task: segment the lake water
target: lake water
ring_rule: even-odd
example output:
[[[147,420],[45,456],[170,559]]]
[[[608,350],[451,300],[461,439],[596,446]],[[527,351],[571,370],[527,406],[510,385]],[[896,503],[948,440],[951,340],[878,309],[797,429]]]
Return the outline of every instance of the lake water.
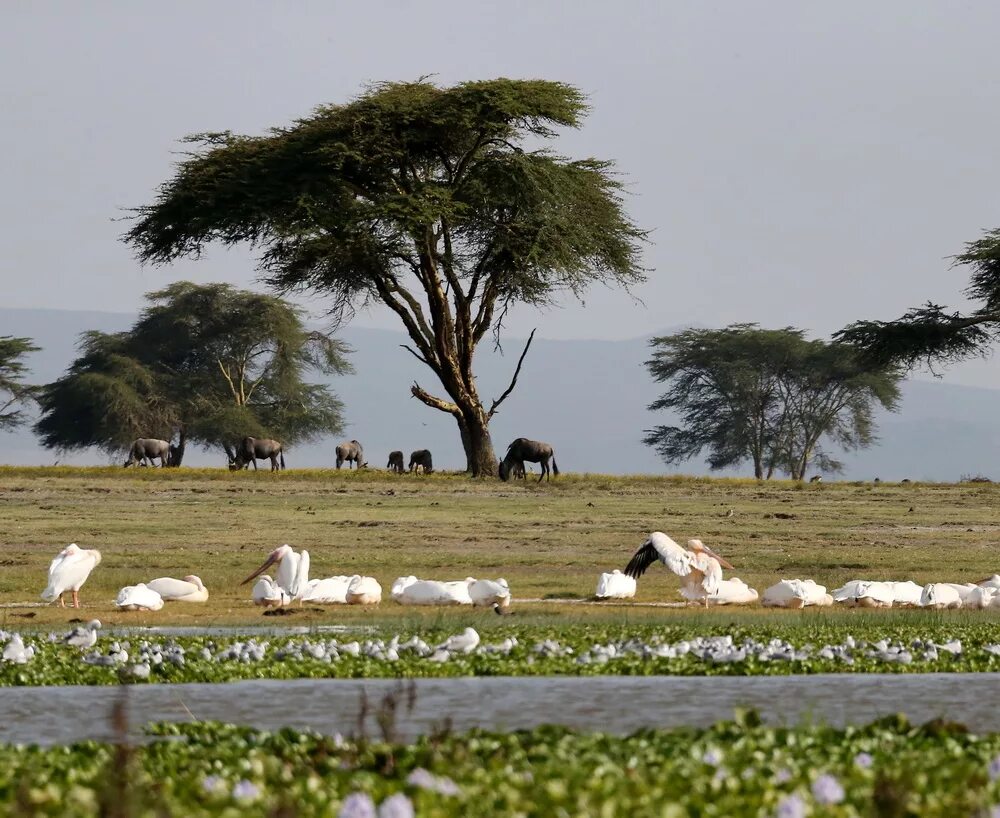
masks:
[[[914,723],[941,717],[967,724],[978,731],[1000,731],[1000,673],[967,674],[837,674],[772,677],[498,677],[398,680],[327,680],[249,681],[226,684],[150,684],[125,688],[75,686],[0,689],[0,742],[53,744],[85,739],[113,739],[110,714],[119,697],[126,694],[129,720],[135,731],[150,721],[218,720],[272,729],[283,726],[308,727],[327,733],[357,734],[362,710],[366,711],[364,731],[372,737],[380,735],[374,713],[385,696],[397,694],[396,735],[405,741],[447,724],[459,732],[475,727],[509,730],[556,722],[576,729],[626,734],[645,727],[703,726],[731,716],[736,707],[755,707],[769,723],[795,724],[807,719],[838,725],[867,722],[884,715],[903,711]]]

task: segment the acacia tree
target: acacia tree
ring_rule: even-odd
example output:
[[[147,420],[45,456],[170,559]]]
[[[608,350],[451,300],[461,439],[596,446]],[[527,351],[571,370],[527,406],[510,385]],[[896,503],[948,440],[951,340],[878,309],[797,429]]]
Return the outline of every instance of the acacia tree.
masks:
[[[69,449],[96,446],[110,452],[119,451],[137,437],[179,438],[170,462],[179,466],[188,440],[207,447],[221,447],[232,459],[234,442],[246,435],[277,438],[289,444],[343,431],[342,403],[324,386],[305,382],[307,372],[338,374],[350,371],[346,344],[304,327],[299,310],[279,298],[236,289],[227,284],[198,284],[179,282],[147,296],[150,303],[130,331],[112,334],[89,332],[83,337],[80,355],[61,379],[42,388],[39,400],[43,414],[35,428],[46,447]]]
[[[556,82],[498,79],[441,88],[427,81],[375,85],[351,103],[319,107],[312,115],[259,137],[214,132],[188,137],[197,148],[161,188],[153,204],[138,209],[136,221],[126,237],[144,262],[162,264],[199,253],[212,240],[228,245],[247,242],[259,251],[262,277],[282,292],[311,289],[331,297],[331,312],[339,322],[357,308],[379,301],[395,313],[411,339],[406,349],[434,373],[448,397],[434,395],[415,382],[410,391],[421,402],[456,418],[472,475],[494,473],[496,461],[488,423],[514,387],[527,344],[507,389],[487,407],[477,389],[473,365],[477,345],[493,330],[498,341],[504,315],[513,304],[547,305],[565,290],[577,295],[594,282],[626,286],[644,279],[637,252],[644,235],[623,212],[621,182],[613,175],[611,162],[594,159],[570,160],[537,146],[554,137],[556,127],[579,127],[587,107],[577,88]]]
[[[713,470],[736,466],[751,460],[757,479],[771,478],[776,471],[786,472],[794,479],[802,479],[811,463],[831,472],[843,468],[823,447],[824,440],[845,449],[865,448],[875,441],[874,407],[878,405],[893,411],[898,400],[898,375],[889,368],[865,366],[848,348],[805,339],[803,331],[792,328],[765,331],[752,324],[737,324],[718,330],[690,330],[651,340],[655,355],[645,364],[656,381],[669,384],[666,392],[648,408],[653,411],[668,409],[678,412],[681,421],[675,426],[659,426],[647,431],[643,442],[654,447],[667,463],[683,462],[707,450],[708,464]]]
[[[27,370],[23,360],[24,356],[39,349],[28,338],[7,336],[1,336],[0,341],[0,430],[11,430],[22,424],[25,420],[24,407],[33,401],[38,389],[23,382]]]
[[[891,321],[856,321],[833,336],[840,342],[850,345],[866,359],[878,363],[893,364],[909,370],[924,364],[932,368],[936,362],[948,364],[987,354],[992,346],[1000,337],[1000,228],[985,232],[981,239],[965,244],[965,251],[954,257],[954,266],[967,266],[972,272],[965,294],[972,300],[981,302],[980,306],[967,313],[949,311],[946,307],[929,302],[921,307],[911,309],[898,319]]]

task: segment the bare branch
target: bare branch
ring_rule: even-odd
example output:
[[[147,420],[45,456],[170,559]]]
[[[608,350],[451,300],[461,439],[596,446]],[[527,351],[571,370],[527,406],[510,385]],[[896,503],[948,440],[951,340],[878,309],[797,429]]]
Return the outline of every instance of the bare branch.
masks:
[[[459,418],[461,414],[459,407],[455,404],[436,397],[428,393],[420,387],[415,381],[411,387],[411,395],[419,400],[429,406],[451,414]]]
[[[435,369],[435,366],[411,347],[405,344],[400,344],[399,346],[404,349],[408,351],[416,358],[421,362],[433,369]]]
[[[517,364],[511,383],[499,398],[495,399],[488,413],[488,418],[492,418],[500,405],[510,394],[516,386],[518,376],[527,353],[532,341],[537,328],[531,332]]]

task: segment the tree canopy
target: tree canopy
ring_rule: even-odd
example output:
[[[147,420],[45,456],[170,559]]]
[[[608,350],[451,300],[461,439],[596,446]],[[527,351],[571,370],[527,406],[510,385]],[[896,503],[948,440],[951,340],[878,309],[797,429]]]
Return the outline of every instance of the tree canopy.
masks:
[[[707,451],[708,464],[714,471],[751,461],[757,478],[770,478],[777,471],[801,480],[813,463],[828,472],[843,468],[827,449],[832,446],[848,450],[867,447],[875,441],[874,408],[896,409],[899,376],[892,368],[866,364],[848,347],[805,338],[804,332],[793,327],[768,331],[753,324],[739,324],[716,330],[691,330],[652,339],[653,356],[645,365],[656,381],[668,384],[668,390],[648,408],[652,411],[673,410],[680,416],[678,426],[659,426],[647,431],[643,442],[655,448],[667,464],[681,462]]]
[[[328,295],[334,316],[347,318],[358,308],[381,302],[396,314],[411,339],[407,349],[434,373],[448,397],[438,397],[414,382],[410,393],[427,405],[455,416],[472,474],[492,473],[496,463],[488,423],[517,381],[516,368],[509,388],[486,408],[476,385],[472,364],[476,347],[490,331],[498,335],[508,308],[517,303],[539,306],[553,303],[560,293],[580,294],[594,282],[627,287],[644,279],[638,252],[644,236],[623,211],[623,185],[608,160],[565,158],[543,147],[562,128],[579,128],[587,108],[583,94],[573,86],[551,81],[496,79],[441,88],[428,81],[377,84],[349,103],[320,106],[311,115],[260,137],[208,132],[187,138],[195,147],[149,206],[141,207],[126,237],[144,262],[164,264],[184,256],[197,256],[209,242],[248,243],[259,251],[260,272],[278,291],[313,290]]]
[[[894,321],[861,320],[850,324],[834,336],[839,342],[851,345],[867,359],[876,363],[895,364],[910,369],[923,365],[946,364],[988,354],[994,342],[1000,338],[1000,228],[985,232],[980,239],[966,244],[963,252],[953,258],[954,266],[964,266],[971,270],[970,282],[964,292],[968,298],[982,303],[969,312],[951,311],[944,306],[928,302],[923,307],[912,308]]]
[[[121,450],[138,437],[179,438],[173,463],[178,466],[188,440],[206,447],[221,447],[232,457],[234,442],[245,436],[273,437],[289,444],[343,431],[343,405],[327,386],[305,382],[307,373],[338,374],[350,371],[346,345],[322,333],[306,329],[298,309],[279,298],[237,289],[227,284],[198,284],[179,282],[147,296],[149,303],[131,330],[119,333],[88,332],[81,341],[80,354],[63,377],[41,389],[39,400],[43,413],[35,428],[45,447],[67,449],[95,446],[112,453]]]
[[[0,336],[0,430],[10,430],[24,423],[26,419],[24,408],[33,401],[37,393],[37,387],[25,384],[24,379],[27,369],[23,359],[28,353],[39,350],[29,338],[6,336]]]

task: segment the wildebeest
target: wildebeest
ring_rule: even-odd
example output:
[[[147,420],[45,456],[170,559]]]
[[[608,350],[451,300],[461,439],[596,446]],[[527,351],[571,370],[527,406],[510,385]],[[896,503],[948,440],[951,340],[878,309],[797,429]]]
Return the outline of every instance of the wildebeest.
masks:
[[[355,440],[339,444],[336,448],[336,468],[339,470],[344,462],[348,462],[350,469],[352,464],[359,468],[367,465],[363,458],[363,448],[359,441]]]
[[[817,483],[822,482],[822,476],[820,475],[814,475],[814,476],[810,478],[809,482],[812,483]]]
[[[525,461],[540,463],[541,467],[539,482],[549,476],[549,459],[552,463],[551,473],[558,476],[559,472],[554,456],[554,451],[550,444],[523,438],[516,438],[509,446],[506,454],[499,466],[499,477],[505,481],[514,473],[515,466],[519,466],[523,473]]]
[[[403,456],[403,451],[398,450],[390,452],[386,469],[401,474],[405,471]]]
[[[408,468],[411,473],[418,467],[426,474],[433,472],[432,460],[432,456],[430,451],[426,449],[412,451]]]
[[[131,446],[128,457],[124,464],[125,467],[136,464],[153,466],[153,460],[159,457],[161,468],[169,465],[170,444],[167,440],[139,438],[135,440]]]
[[[259,439],[248,436],[243,438],[236,450],[234,459],[230,463],[230,470],[239,470],[251,463],[257,471],[256,460],[269,458],[271,462],[271,470],[275,471],[281,469],[285,468],[282,444],[274,439]]]

